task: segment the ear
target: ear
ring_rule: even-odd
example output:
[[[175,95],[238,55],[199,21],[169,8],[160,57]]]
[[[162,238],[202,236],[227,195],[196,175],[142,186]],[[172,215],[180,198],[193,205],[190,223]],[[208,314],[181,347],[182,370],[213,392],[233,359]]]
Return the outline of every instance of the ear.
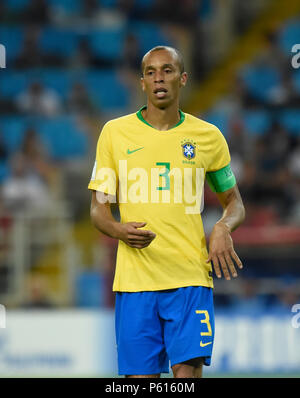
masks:
[[[142,76],[140,80],[141,83],[142,91],[145,91],[145,86],[144,79]]]
[[[186,85],[188,77],[186,72],[184,72],[181,74],[180,81],[180,87],[184,87]]]

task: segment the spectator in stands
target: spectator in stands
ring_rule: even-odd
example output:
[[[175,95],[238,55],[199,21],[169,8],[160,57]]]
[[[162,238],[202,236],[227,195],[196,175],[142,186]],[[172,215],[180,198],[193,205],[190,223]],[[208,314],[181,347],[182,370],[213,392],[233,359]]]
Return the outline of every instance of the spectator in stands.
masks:
[[[0,115],[3,114],[3,115],[14,114],[16,113],[16,106],[13,99],[9,98],[6,98],[1,95],[1,86],[0,88]]]
[[[44,61],[43,55],[39,47],[39,43],[40,35],[41,34],[40,29],[36,27],[30,26],[25,30],[25,34],[23,44],[21,51],[17,56],[14,63],[14,67],[20,69],[24,69],[34,67],[39,67],[43,65]]]
[[[218,101],[220,107],[228,112],[228,114],[233,115],[233,121],[237,120],[239,115],[241,114],[244,109],[255,108],[258,104],[257,100],[252,96],[242,78],[237,74],[233,76],[232,83],[230,87],[230,92],[224,94],[223,98]]]
[[[288,163],[289,169],[291,173],[294,178],[299,180],[300,182],[300,136],[298,136],[296,141],[290,151],[288,159]]]
[[[234,299],[232,301],[231,312],[235,312],[239,314],[248,315],[256,315],[260,312],[264,310],[265,306],[265,298],[259,292],[259,279],[252,277],[248,277],[240,281],[242,286],[241,285],[240,293],[235,295]]]
[[[14,67],[20,69],[25,69],[37,67],[59,67],[64,65],[65,61],[64,57],[56,52],[44,52],[40,45],[41,34],[42,32],[42,27],[35,25],[29,25],[25,30],[25,35],[22,48],[20,52],[17,56],[14,62]]]
[[[245,200],[247,207],[249,203],[255,203],[257,196],[257,178],[258,172],[256,164],[250,159],[245,161],[244,161],[242,174],[239,181],[240,189],[241,193],[245,199]]]
[[[66,107],[68,112],[80,115],[91,116],[97,114],[98,118],[100,115],[99,109],[93,103],[90,97],[84,84],[79,82],[75,82],[72,87],[68,97]]]
[[[92,50],[88,39],[84,37],[83,37],[78,41],[78,45],[76,50],[73,56],[71,56],[67,62],[71,68],[87,68],[91,67],[96,66],[97,62],[94,55]]]
[[[195,27],[198,21],[199,11],[199,3],[201,3],[201,1],[197,0],[187,0],[183,2],[179,0],[177,3],[178,10],[177,23],[182,26],[187,28],[190,29]],[[171,1],[172,6],[174,7],[174,6]]]
[[[0,163],[2,162],[6,162],[8,159],[8,152],[4,143],[3,136],[1,130],[0,131]]]
[[[27,296],[25,303],[21,306],[25,309],[53,309],[55,306],[52,300],[50,300],[48,291],[49,291],[48,285],[46,277],[41,274],[36,273],[32,273],[28,275],[26,288],[27,292]]]
[[[294,278],[286,278],[283,282],[275,298],[274,302],[270,304],[269,312],[290,315],[291,311],[293,305],[300,302],[300,298],[298,284],[296,283]]]
[[[152,19],[160,22],[165,21],[169,21],[170,23],[174,23],[177,19],[179,12],[178,6],[180,7],[177,0],[173,1],[171,0],[155,0],[152,9]]]
[[[238,116],[237,118],[233,118],[230,122],[229,135],[228,143],[230,150],[232,154],[237,154],[245,159],[252,157],[252,152],[253,140],[245,130],[243,122]]]
[[[8,292],[9,286],[9,281],[11,274],[10,257],[11,259],[11,234],[13,223],[12,216],[7,210],[4,206],[3,200],[1,192],[1,184],[0,187],[0,294],[4,294]]]
[[[0,219],[1,217],[2,202],[1,193],[1,185],[9,175],[8,160],[8,154],[6,149],[4,145],[0,134]],[[0,240],[2,239],[1,236],[1,232],[0,235]]]
[[[300,102],[300,98],[298,93],[296,90],[293,82],[291,73],[289,71],[281,72],[279,84],[274,87],[270,92],[270,97],[269,101],[272,106],[279,108],[299,106]]]
[[[278,36],[276,31],[272,31],[270,32],[266,32],[264,36],[265,40],[265,46],[263,50],[256,58],[253,64],[260,66],[274,68],[278,70],[280,74],[286,74],[290,69],[290,60],[288,56],[284,52],[281,48],[278,41]]]
[[[81,0],[81,7],[80,16],[86,19],[91,20],[96,17],[96,16],[99,12],[100,8],[100,3],[96,0]]]
[[[34,81],[36,82],[31,83],[29,87],[26,91],[20,93],[16,100],[17,109],[22,113],[35,115],[46,116],[50,117],[58,115],[62,110],[61,102],[58,96],[55,91],[46,88],[38,81]]]
[[[261,53],[254,59],[253,65],[258,67],[269,68],[277,71],[279,75],[279,80],[278,84],[274,86],[270,93],[268,100],[269,104],[276,107],[293,106],[299,104],[299,97],[295,89],[292,79],[292,70],[290,57],[284,52],[279,43],[278,36],[278,32],[273,31],[265,33],[265,46]]]
[[[125,41],[123,49],[123,53],[121,59],[121,67],[126,70],[131,72],[131,71],[135,74],[137,74],[140,70],[140,66],[141,52],[138,39],[137,38],[133,33],[128,33],[125,39]]]
[[[45,0],[30,0],[28,4],[25,8],[26,9],[21,10],[21,17],[20,19],[24,22],[29,24],[40,25],[44,25],[49,23],[50,19],[50,14],[49,5],[47,1]]]
[[[294,146],[290,153],[287,164],[288,164],[288,168],[291,178],[292,183],[290,189],[292,196],[293,194],[294,202],[290,212],[289,222],[292,224],[300,225],[300,200],[299,202],[300,194],[300,135],[294,142]]]
[[[1,23],[5,22],[7,12],[5,3],[4,2],[0,2],[0,21]]]
[[[18,23],[20,18],[17,11],[10,7],[5,3],[8,3],[8,1],[6,2],[2,0],[1,2],[0,0],[0,21],[1,23],[12,24]]]
[[[36,131],[32,128],[28,128],[25,132],[23,141],[20,152],[24,157],[29,169],[32,173],[37,173],[47,185],[51,186],[54,182],[56,172],[56,168],[51,162],[45,147],[42,143]]]
[[[26,158],[23,154],[19,153],[11,158],[11,165],[12,175],[5,180],[2,186],[2,195],[5,208],[15,214],[29,210],[34,211],[48,209],[51,203],[50,192],[46,183],[41,178],[38,172],[33,172],[30,168]]]
[[[93,26],[97,27],[103,23],[101,1],[95,0],[80,0],[79,5],[79,12],[73,14],[73,18],[72,22],[70,21],[72,23],[83,25]]]
[[[78,46],[74,54],[67,61],[66,59],[66,64],[73,68],[83,68],[83,69],[92,67],[97,68],[110,68],[114,66],[114,62],[103,58],[98,55],[95,55],[93,51],[88,38],[86,37],[81,37],[78,42]]]
[[[166,22],[174,24],[182,25],[190,29],[196,25],[198,18],[198,14],[199,2],[195,0],[187,0],[183,2],[180,0],[156,0],[152,9],[152,19],[161,22]]]
[[[256,200],[262,204],[272,205],[282,217],[287,216],[289,210],[293,200],[290,194],[291,178],[287,165],[287,160],[291,145],[289,137],[286,131],[279,125],[274,123],[268,133],[258,140],[256,142],[255,151],[252,158],[258,168],[257,180],[258,190]]]
[[[118,7],[121,12],[128,20],[135,19],[135,18],[138,19],[140,14],[140,8],[134,3],[136,3],[135,0],[118,0]]]
[[[148,4],[144,5],[142,1],[128,0],[118,0],[118,9],[125,18],[129,21],[138,21],[153,20],[153,9],[152,11],[153,5],[151,1],[150,4]]]

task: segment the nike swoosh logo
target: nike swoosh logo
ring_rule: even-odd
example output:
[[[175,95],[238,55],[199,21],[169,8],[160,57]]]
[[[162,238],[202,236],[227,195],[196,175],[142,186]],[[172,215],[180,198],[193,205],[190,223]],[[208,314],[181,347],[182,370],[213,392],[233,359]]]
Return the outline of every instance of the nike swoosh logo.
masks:
[[[203,343],[201,339],[200,344],[201,345],[199,346],[204,347],[208,345],[213,343],[212,342],[204,343]]]
[[[145,147],[141,147],[134,150],[131,150],[127,149],[127,154],[131,154],[144,148]]]

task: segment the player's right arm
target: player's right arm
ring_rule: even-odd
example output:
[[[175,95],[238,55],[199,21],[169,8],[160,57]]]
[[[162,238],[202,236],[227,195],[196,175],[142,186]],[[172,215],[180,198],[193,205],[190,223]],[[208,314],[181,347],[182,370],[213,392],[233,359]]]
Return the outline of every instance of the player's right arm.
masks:
[[[149,246],[156,235],[152,231],[140,229],[147,224],[144,222],[136,222],[120,223],[114,218],[111,212],[111,205],[112,201],[110,195],[97,191],[92,191],[91,209],[90,210],[91,220],[94,226],[101,232],[110,237],[121,240],[131,247],[141,249]]]

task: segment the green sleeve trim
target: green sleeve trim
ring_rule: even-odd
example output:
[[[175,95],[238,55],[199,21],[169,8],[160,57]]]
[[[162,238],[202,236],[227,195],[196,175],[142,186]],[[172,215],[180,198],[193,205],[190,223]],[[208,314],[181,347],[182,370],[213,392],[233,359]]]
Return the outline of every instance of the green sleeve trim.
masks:
[[[213,192],[224,192],[229,189],[235,186],[236,182],[235,176],[234,175],[231,169],[230,164],[228,164],[228,165],[216,171],[206,173],[206,179],[210,187]]]

